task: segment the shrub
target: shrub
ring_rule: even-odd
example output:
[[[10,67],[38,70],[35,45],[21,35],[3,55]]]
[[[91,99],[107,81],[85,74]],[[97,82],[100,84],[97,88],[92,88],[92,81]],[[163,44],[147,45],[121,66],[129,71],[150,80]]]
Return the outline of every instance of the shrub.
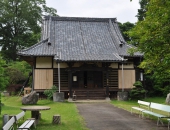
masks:
[[[59,89],[54,85],[50,88],[52,89],[48,89],[44,91],[44,93],[47,97],[47,98],[51,100],[53,97],[53,93],[54,93]]]
[[[130,92],[130,98],[133,99],[141,99],[145,97],[146,90],[144,89],[142,83],[139,81],[137,81],[132,85],[135,86]]]

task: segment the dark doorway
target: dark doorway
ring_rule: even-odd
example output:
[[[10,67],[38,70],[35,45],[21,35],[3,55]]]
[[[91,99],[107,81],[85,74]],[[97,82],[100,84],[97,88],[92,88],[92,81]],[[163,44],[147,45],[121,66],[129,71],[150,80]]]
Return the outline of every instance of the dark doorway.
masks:
[[[83,72],[84,78],[83,76],[84,82],[84,87],[87,88],[87,71],[85,71]]]
[[[103,80],[102,75],[104,74],[100,71],[78,71],[74,73],[73,76],[77,76],[77,82],[74,82],[73,80],[73,87],[76,88],[90,88],[88,89],[95,88],[102,88],[103,81],[102,78]]]

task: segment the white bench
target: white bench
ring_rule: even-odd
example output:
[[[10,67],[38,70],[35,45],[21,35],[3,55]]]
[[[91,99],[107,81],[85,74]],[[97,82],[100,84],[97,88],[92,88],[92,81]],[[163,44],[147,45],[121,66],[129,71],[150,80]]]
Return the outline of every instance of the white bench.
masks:
[[[142,111],[147,109],[148,110],[149,110],[150,102],[149,102],[138,100],[138,105],[140,106],[136,107],[137,106],[131,107],[131,115],[133,112],[133,110],[135,110],[139,112],[139,118],[141,114],[142,116]]]
[[[14,130],[13,124],[15,123],[15,118],[13,116],[2,128],[2,130]]]
[[[36,129],[35,119],[27,119],[22,125],[18,127],[18,123],[19,119],[22,119],[20,118],[24,117],[25,113],[23,110],[22,112],[15,116],[15,120],[17,125],[17,130],[30,130],[30,129],[33,124]]]
[[[163,123],[161,119],[164,118],[169,118],[170,116],[170,106],[156,103],[151,102],[150,106],[150,110],[143,110],[142,113],[142,117],[144,117],[144,114],[152,115],[153,116],[158,117],[157,122],[157,127],[159,124],[159,122],[161,122],[163,126]],[[163,112],[167,112],[167,115],[162,114],[158,113],[158,109],[161,113],[161,110]],[[157,110],[156,112],[153,112],[154,109],[154,111]]]

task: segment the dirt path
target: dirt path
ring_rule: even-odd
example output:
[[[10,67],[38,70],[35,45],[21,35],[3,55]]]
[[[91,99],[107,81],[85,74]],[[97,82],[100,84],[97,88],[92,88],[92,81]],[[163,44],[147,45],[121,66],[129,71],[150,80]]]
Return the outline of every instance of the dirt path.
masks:
[[[161,126],[157,127],[156,123],[157,122],[149,119],[142,119],[137,116],[139,115],[131,115],[131,113],[122,109],[120,109],[108,103],[76,103],[78,109],[80,114],[81,114],[84,119],[86,123],[86,126],[91,130],[166,130],[168,129],[167,125],[165,126]]]

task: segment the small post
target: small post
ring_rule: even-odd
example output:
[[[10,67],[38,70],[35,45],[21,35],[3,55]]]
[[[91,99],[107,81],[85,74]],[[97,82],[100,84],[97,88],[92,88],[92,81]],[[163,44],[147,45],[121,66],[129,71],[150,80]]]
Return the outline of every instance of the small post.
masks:
[[[53,115],[52,123],[55,124],[60,124],[61,122],[61,117],[58,113],[57,115]]]
[[[4,114],[3,117],[3,127],[9,120],[9,115],[8,114]]]

